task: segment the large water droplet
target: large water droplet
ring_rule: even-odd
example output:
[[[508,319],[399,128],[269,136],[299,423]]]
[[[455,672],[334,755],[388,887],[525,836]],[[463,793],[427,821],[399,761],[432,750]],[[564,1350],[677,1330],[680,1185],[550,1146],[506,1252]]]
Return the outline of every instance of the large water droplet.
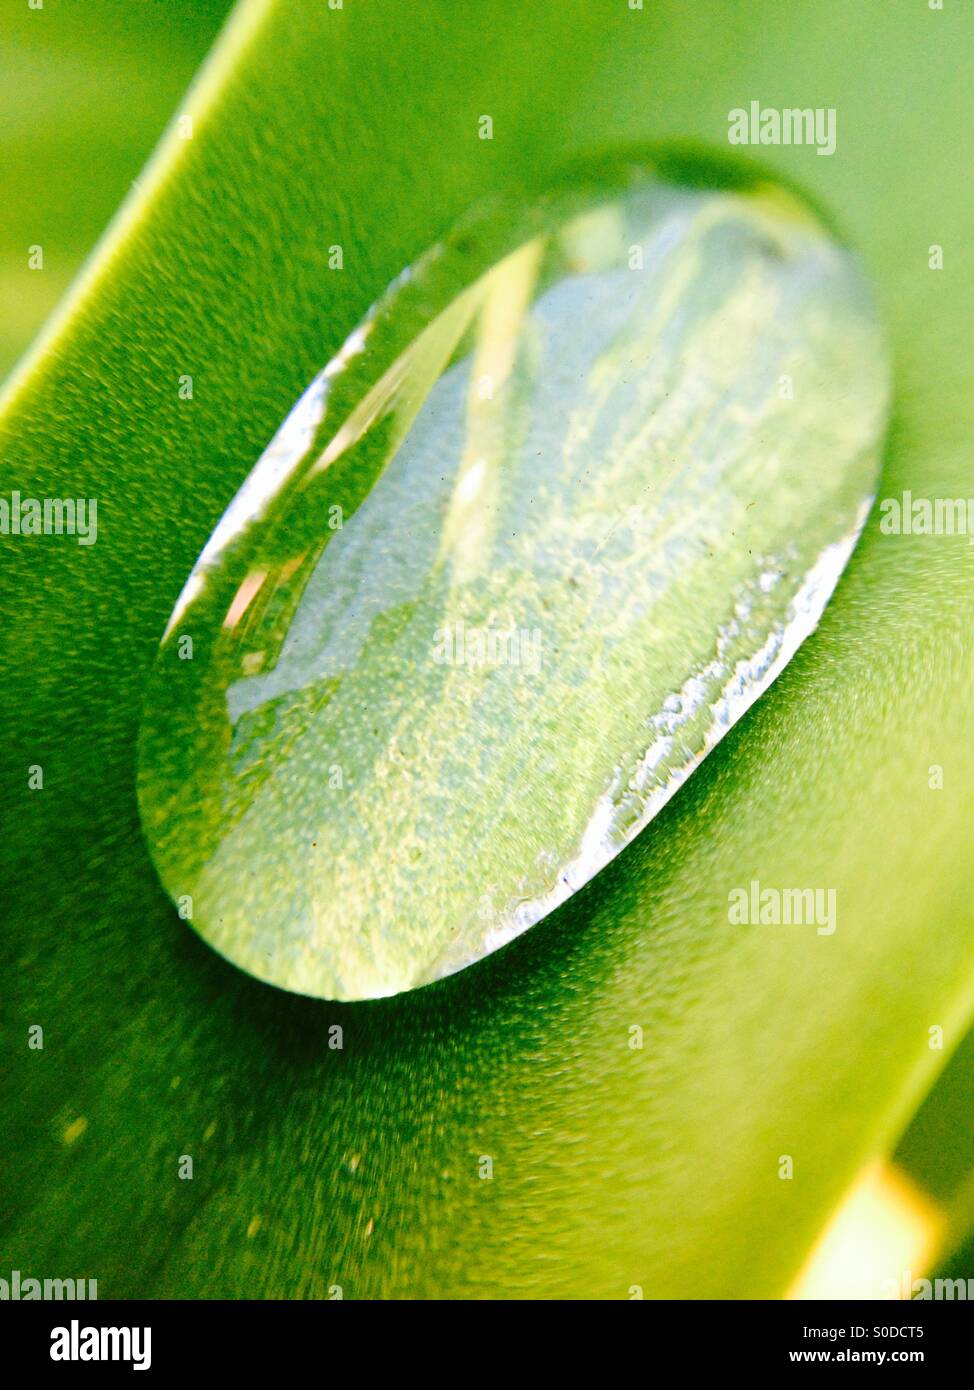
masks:
[[[538,921],[606,864],[646,824],[780,670],[815,624],[858,535],[874,486],[887,405],[887,366],[871,303],[853,259],[790,193],[755,179],[702,185],[687,166],[621,162],[577,177],[528,209],[494,205],[403,275],[298,402],[215,530],[172,613],[148,693],[140,749],[140,804],[148,842],[166,888],[209,943],[252,975],[304,994],[349,1000],[396,993],[469,965]]]

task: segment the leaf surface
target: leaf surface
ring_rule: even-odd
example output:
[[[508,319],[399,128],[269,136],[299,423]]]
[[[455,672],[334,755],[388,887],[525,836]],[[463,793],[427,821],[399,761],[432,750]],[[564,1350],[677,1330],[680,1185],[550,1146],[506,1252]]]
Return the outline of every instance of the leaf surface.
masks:
[[[966,497],[974,419],[969,185],[958,148],[970,130],[969,37],[959,12],[822,1],[767,7],[543,8],[526,23],[516,6],[349,4],[338,13],[312,0],[246,5],[189,105],[198,117],[192,143],[171,138],[96,258],[67,313],[14,382],[5,402],[1,451],[9,484],[33,495],[100,498],[98,545],[3,544],[4,880],[14,890],[4,948],[10,1067],[3,1082],[13,1174],[2,1242],[13,1267],[90,1273],[106,1295],[323,1295],[337,1282],[348,1296],[577,1296],[782,1294],[860,1164],[892,1145],[944,1055],[927,1049],[927,1027],[942,1023],[948,1049],[959,1042],[971,1012],[972,566],[966,537],[882,536],[875,514],[814,638],[647,832],[543,926],[472,970],[402,999],[347,1007],[292,999],[244,978],[190,936],[158,886],[138,828],[134,789],[138,710],[157,640],[187,574],[231,496],[307,381],[335,351],[385,285],[482,195],[515,184],[542,186],[565,159],[607,142],[682,137],[722,146],[728,111],[750,99],[838,107],[837,154],[770,146],[761,157],[831,209],[875,280],[894,349],[895,413],[882,494]],[[830,938],[788,928],[729,928],[727,893],[748,881],[836,888],[839,926]],[[322,274],[322,246],[344,245],[344,273]],[[44,1053],[22,1047],[27,1026],[46,1026]],[[45,766],[44,793],[26,791],[26,765]],[[946,248],[943,272],[927,269],[932,242]],[[196,1158],[192,1183],[175,1177],[183,1153]],[[476,138],[482,113],[493,115],[494,141]],[[795,1180],[778,1180],[781,1154],[794,1156]],[[493,1156],[493,1180],[478,1179],[480,1156]],[[930,765],[944,768],[943,790],[929,789]],[[193,400],[179,399],[181,375],[193,376]]]

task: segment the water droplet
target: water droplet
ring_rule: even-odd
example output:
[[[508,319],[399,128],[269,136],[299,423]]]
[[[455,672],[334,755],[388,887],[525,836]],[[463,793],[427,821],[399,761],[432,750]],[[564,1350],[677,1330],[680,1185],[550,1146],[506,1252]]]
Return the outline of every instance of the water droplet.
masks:
[[[192,924],[213,946],[252,975],[306,995],[350,999],[393,994],[467,966],[534,924],[596,873],[646,824],[779,671],[815,625],[854,544],[874,489],[887,408],[887,364],[874,312],[855,260],[793,195],[754,176],[704,180],[689,162],[623,160],[577,176],[531,206],[492,205],[405,272],[297,403],[213,533],[174,608],[147,693],[140,749],[139,802],[150,849],[169,894],[193,901]]]

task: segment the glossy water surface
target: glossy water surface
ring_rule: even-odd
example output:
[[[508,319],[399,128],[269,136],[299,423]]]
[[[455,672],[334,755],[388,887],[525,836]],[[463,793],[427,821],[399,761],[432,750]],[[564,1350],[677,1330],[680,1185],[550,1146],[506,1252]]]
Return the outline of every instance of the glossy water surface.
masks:
[[[351,1000],[399,992],[467,966],[537,922],[599,870],[640,831],[784,665],[816,623],[854,544],[874,489],[887,406],[887,366],[873,309],[856,262],[791,194],[762,182],[706,187],[623,162],[567,185],[529,209],[497,206],[474,219],[402,277],[300,399],[215,530],[175,606],[146,698],[138,787],[145,831],[162,880],[182,913],[218,951],[257,977],[305,994]]]

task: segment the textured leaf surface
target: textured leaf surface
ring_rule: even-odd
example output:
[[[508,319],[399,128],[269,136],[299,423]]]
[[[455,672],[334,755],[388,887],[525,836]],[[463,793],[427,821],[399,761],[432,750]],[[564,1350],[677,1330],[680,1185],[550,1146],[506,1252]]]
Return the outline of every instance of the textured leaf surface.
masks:
[[[861,1161],[891,1144],[942,1057],[925,1045],[932,1022],[958,1042],[971,1007],[971,620],[974,580],[966,538],[882,537],[873,518],[815,638],[644,835],[546,924],[469,972],[400,1000],[345,1007],[292,999],[239,975],[190,936],[158,886],[136,822],[134,766],[139,703],[159,635],[185,578],[227,502],[299,393],[388,282],[481,194],[518,179],[544,179],[568,156],[608,140],[689,137],[720,145],[729,109],[749,100],[838,106],[838,152],[829,159],[800,148],[762,150],[772,168],[805,184],[833,210],[877,282],[895,348],[896,413],[883,490],[966,497],[973,423],[970,191],[960,147],[970,137],[969,36],[960,7],[812,4],[541,10],[526,25],[510,5],[408,7],[378,3],[332,12],[311,0],[251,7],[196,102],[197,139],[171,148],[107,246],[71,312],[5,403],[4,475],[36,495],[100,497],[98,545],[4,545],[3,806],[7,922],[4,968],[6,1158],[3,1253],[11,1268],[88,1273],[111,1294],[321,1295],[337,1281],[347,1295],[576,1295],[781,1293]],[[836,887],[840,922],[834,936],[727,926],[727,891],[750,879]],[[346,271],[324,279],[321,245],[344,244]],[[48,770],[42,795],[24,790],[29,762]],[[43,1054],[22,1046],[31,1022],[47,1028]],[[926,268],[930,242],[946,247],[943,273]],[[194,1181],[176,1181],[177,1158],[195,1156]],[[795,1181],[778,1181],[779,1154],[795,1156]],[[475,138],[481,112],[494,115],[494,141]],[[178,376],[194,374],[194,401],[178,399]],[[928,790],[929,764],[944,766],[944,790]],[[344,1050],[328,1049],[328,1026],[344,1027]],[[494,1157],[493,1181],[477,1179],[482,1154]],[[631,1025],[645,1029],[642,1051],[627,1048]]]

